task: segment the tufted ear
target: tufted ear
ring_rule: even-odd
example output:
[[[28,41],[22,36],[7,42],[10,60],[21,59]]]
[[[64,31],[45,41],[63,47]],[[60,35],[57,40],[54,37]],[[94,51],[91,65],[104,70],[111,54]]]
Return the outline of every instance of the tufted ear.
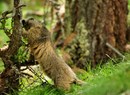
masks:
[[[22,25],[25,26],[26,25],[26,21],[24,20],[22,20]]]
[[[28,24],[26,20],[22,20],[22,22],[23,28],[27,29],[28,25]]]
[[[30,24],[29,26],[28,20],[22,20],[22,24],[24,29],[26,30],[30,29]]]

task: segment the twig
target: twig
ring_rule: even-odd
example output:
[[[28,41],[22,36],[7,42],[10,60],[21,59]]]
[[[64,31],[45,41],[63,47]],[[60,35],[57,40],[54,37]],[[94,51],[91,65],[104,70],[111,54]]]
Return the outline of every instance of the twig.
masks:
[[[33,76],[27,73],[22,72],[21,74],[29,77],[33,77]]]
[[[27,66],[28,69],[33,73],[43,82],[44,82],[42,79],[31,67]],[[44,77],[44,79],[48,84],[48,82]]]
[[[25,87],[20,89],[18,90],[20,91],[24,91],[22,90],[26,89],[32,85],[36,82],[38,82],[36,81],[39,79],[35,80],[31,83]]]
[[[22,7],[26,7],[26,5],[24,4],[22,4],[17,7],[15,8],[17,9]]]
[[[108,43],[106,43],[106,47],[107,46],[110,48],[121,57],[123,58],[123,60],[126,58],[123,54],[118,51],[118,50]]]
[[[23,7],[27,6],[23,4],[18,6],[17,7],[10,11],[6,11],[2,13],[2,18],[0,18],[0,22],[2,19],[6,19],[14,17],[16,9],[18,9],[22,7]],[[13,14],[11,16],[7,16],[8,14],[12,14],[11,13]]]
[[[115,63],[117,63],[114,59],[107,54],[105,55]]]

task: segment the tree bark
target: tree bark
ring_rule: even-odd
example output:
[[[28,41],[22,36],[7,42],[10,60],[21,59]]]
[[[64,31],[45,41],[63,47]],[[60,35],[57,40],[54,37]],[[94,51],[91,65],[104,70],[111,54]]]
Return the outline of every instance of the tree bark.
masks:
[[[73,32],[77,33],[77,35],[73,41],[72,42],[70,46],[73,49],[69,49],[73,62],[82,68],[85,67],[87,62],[90,61],[91,61],[93,66],[100,62],[105,61],[109,59],[109,57],[114,57],[118,55],[117,52],[113,51],[113,48],[120,52],[124,52],[126,41],[127,18],[127,0],[87,0],[83,1],[77,0],[66,0],[66,4],[65,23],[65,31],[66,35],[68,35]],[[112,48],[111,48],[106,44],[109,44]]]
[[[22,27],[20,22],[21,18],[20,5],[20,0],[14,0],[14,10],[12,11],[13,13],[11,14],[14,14],[12,18],[13,24],[12,29],[13,27],[12,32],[10,39],[10,42],[8,47],[2,50],[1,48],[0,51],[0,56],[2,59],[4,63],[5,69],[0,75],[0,95],[12,94],[15,90],[18,91],[19,83],[19,73],[18,68],[19,67],[15,66],[19,64],[15,64],[14,60],[14,56],[16,55],[18,50],[21,45]],[[6,15],[5,16],[6,18]],[[4,20],[4,17],[3,18]]]

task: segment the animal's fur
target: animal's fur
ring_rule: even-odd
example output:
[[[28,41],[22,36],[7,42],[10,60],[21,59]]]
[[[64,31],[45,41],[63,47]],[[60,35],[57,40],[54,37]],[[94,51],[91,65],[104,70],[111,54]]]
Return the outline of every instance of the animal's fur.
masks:
[[[23,24],[26,31],[22,34],[28,39],[28,42],[30,46],[31,51],[35,58],[41,66],[47,75],[53,80],[55,85],[59,88],[66,90],[70,89],[70,84],[75,82],[76,83],[82,83],[82,81],[77,78],[75,74],[72,70],[64,61],[64,60],[59,57],[54,50],[54,49],[51,42],[50,32],[39,22],[33,19],[30,19],[26,21],[23,21]]]

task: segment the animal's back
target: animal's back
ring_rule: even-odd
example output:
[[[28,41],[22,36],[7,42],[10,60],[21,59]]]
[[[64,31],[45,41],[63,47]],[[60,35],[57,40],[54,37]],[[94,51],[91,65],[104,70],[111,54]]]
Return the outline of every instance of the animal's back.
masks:
[[[74,82],[79,82],[79,83],[82,81],[78,80],[78,79],[75,74],[72,70],[64,61],[64,60],[57,55],[52,45],[51,40],[50,32],[39,22],[33,19],[30,19],[26,21],[23,21],[24,26],[26,30],[24,34],[28,39],[29,47],[30,45],[31,52],[34,56],[35,58],[41,66],[46,74],[53,80],[55,85],[59,88],[63,88],[64,90],[68,90],[70,88],[70,84]]]
[[[69,84],[75,80],[76,80],[76,76],[74,72],[72,70],[64,61],[64,60],[57,55],[54,50],[53,47],[52,47],[50,42],[45,42],[47,43],[42,43],[35,45],[31,47],[31,50],[35,58],[41,66],[45,72],[50,78],[54,80],[54,82],[56,85],[57,86],[61,86],[65,87],[66,85],[69,86]]]

